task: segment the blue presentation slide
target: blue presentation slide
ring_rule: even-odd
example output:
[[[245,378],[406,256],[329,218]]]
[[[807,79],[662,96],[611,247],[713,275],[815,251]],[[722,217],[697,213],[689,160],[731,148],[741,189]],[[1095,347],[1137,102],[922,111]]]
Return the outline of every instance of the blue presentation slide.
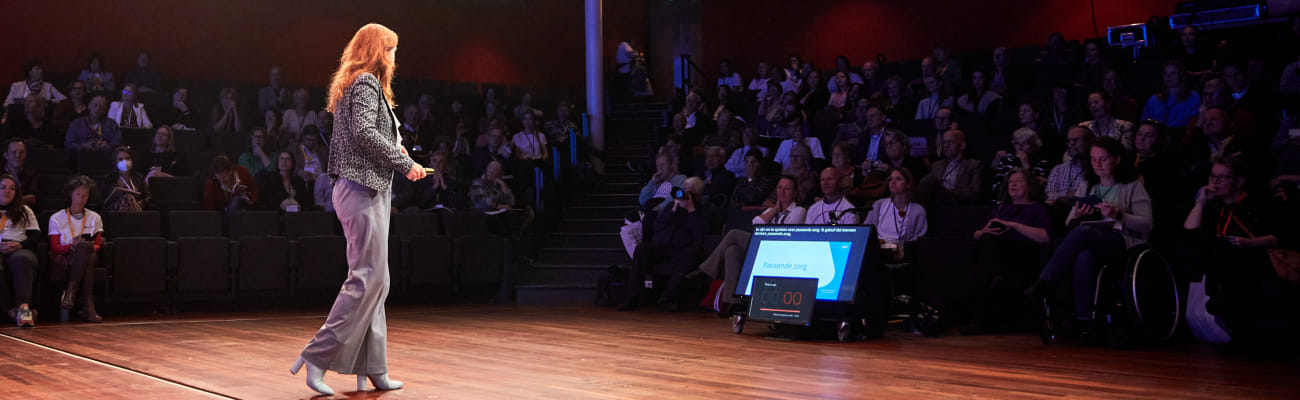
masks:
[[[762,241],[757,250],[751,276],[771,276],[818,279],[817,298],[827,300],[837,300],[843,277],[842,270],[848,259],[852,246],[852,242],[806,241]],[[751,292],[754,279],[750,279],[746,291]]]

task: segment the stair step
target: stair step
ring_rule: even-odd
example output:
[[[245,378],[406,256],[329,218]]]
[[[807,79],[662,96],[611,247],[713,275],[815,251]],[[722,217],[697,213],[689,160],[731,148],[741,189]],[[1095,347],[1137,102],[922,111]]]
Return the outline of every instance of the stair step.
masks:
[[[609,275],[609,265],[569,265],[547,264],[535,264],[531,266],[521,267],[518,272],[516,282],[520,284],[532,284],[536,285],[547,284],[576,285],[589,285],[598,283],[600,278]]]
[[[618,231],[612,231],[610,232],[564,232],[548,234],[544,243],[546,248],[554,248],[558,249],[569,248],[620,248],[624,245]]]
[[[618,264],[625,265],[630,264],[631,261],[623,247],[616,248],[571,248],[559,249],[553,248],[543,249],[537,262],[551,264],[586,265],[608,266]]]
[[[554,305],[577,304],[589,304],[595,301],[597,290],[597,285],[515,285],[515,298],[516,304],[527,305]]]
[[[616,206],[635,207],[638,199],[638,194],[619,194],[601,193],[599,194],[588,194],[576,195],[571,198],[569,204],[576,206]]]
[[[618,233],[620,229],[624,224],[624,218],[594,219],[584,219],[564,218],[560,223],[556,231],[558,233],[600,233],[609,232]]]
[[[563,212],[565,217],[578,218],[620,218],[625,217],[632,208],[625,205],[617,206],[573,206],[565,208]]]

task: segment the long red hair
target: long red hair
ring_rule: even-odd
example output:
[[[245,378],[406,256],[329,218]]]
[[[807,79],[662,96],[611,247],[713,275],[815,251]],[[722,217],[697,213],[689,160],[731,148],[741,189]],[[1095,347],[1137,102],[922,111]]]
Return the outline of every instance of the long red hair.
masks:
[[[387,58],[387,52],[398,45],[398,35],[383,25],[371,23],[360,28],[346,47],[340,59],[339,67],[332,77],[329,89],[329,99],[326,111],[334,112],[338,101],[342,98],[344,90],[353,83],[361,73],[371,73],[379,79],[385,95],[392,106],[396,108],[391,83],[396,65],[395,61]]]

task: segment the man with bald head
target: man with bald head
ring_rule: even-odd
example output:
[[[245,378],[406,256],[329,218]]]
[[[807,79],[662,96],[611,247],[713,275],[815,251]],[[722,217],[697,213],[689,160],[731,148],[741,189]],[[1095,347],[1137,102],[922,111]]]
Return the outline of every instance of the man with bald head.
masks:
[[[857,207],[844,196],[846,180],[842,179],[842,175],[833,167],[828,167],[822,170],[819,179],[820,187],[824,195],[821,199],[813,203],[807,210],[805,223],[809,225],[828,225],[832,224],[847,225],[856,225],[861,221],[861,217],[854,213],[845,211]]]
[[[1236,128],[1230,113],[1224,108],[1220,106],[1213,106],[1204,111],[1200,120],[1203,135],[1191,137],[1188,141],[1186,154],[1188,158],[1184,161],[1185,175],[1189,184],[1195,187],[1200,185],[1208,179],[1213,161],[1220,158],[1233,157],[1247,161],[1252,170],[1256,170],[1259,162],[1255,157],[1250,157],[1250,141],[1237,135]]]
[[[918,200],[925,204],[954,205],[967,205],[979,203],[981,195],[983,166],[978,160],[965,158],[966,141],[964,131],[952,129],[944,133],[940,147],[943,159],[933,164],[930,173],[920,180],[917,190]]]

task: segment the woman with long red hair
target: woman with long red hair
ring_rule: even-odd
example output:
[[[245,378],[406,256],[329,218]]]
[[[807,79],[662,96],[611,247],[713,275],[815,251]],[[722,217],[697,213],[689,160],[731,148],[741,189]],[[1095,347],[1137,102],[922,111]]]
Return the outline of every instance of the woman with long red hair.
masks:
[[[396,64],[397,34],[384,26],[371,23],[359,29],[345,49],[330,85],[327,111],[334,113],[335,130],[329,151],[328,173],[336,180],[332,194],[332,201],[347,240],[348,275],[325,322],[303,351],[291,370],[295,375],[305,363],[308,371],[306,381],[310,388],[326,395],[335,394],[322,380],[325,370],[358,375],[358,391],[365,390],[367,379],[382,391],[402,388],[402,382],[388,379],[386,357],[386,323],[384,303],[389,290],[388,240],[392,175],[397,171],[413,181],[425,178],[425,169],[413,161],[401,146],[391,84]]]

